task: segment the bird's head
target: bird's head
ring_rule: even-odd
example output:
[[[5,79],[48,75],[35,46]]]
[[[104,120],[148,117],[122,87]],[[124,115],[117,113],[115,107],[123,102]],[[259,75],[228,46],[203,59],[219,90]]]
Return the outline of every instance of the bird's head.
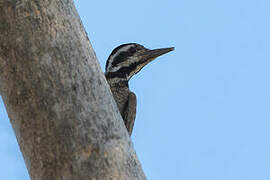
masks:
[[[114,78],[117,82],[117,80],[124,81],[128,81],[133,75],[137,73],[147,64],[159,56],[174,50],[174,48],[173,47],[167,48],[163,48],[151,50],[144,47],[144,46],[134,43],[130,43],[128,44],[124,44],[117,47],[112,51],[106,63],[106,70],[105,74],[106,78]]]

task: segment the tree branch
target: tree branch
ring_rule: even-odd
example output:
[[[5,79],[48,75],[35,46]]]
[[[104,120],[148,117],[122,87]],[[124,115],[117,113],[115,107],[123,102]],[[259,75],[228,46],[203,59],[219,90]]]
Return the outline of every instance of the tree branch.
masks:
[[[97,179],[145,179],[141,166],[134,151],[121,117],[89,41],[74,6],[73,1],[69,0],[0,0],[0,91],[6,106],[7,111],[22,152],[32,180],[65,179],[78,179],[82,180]]]

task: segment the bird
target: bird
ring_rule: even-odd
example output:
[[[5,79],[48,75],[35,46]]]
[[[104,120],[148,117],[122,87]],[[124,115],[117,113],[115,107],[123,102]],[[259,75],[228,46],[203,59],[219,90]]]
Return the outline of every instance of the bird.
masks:
[[[128,44],[123,44],[113,49],[106,62],[105,72],[105,76],[117,105],[129,135],[131,136],[133,129],[134,124],[136,115],[136,110],[137,102],[136,95],[129,89],[129,85],[128,83],[131,78],[136,74],[144,67],[159,56],[160,56],[174,50],[174,47],[164,48],[155,49],[151,50],[139,44],[135,43],[126,43]]]

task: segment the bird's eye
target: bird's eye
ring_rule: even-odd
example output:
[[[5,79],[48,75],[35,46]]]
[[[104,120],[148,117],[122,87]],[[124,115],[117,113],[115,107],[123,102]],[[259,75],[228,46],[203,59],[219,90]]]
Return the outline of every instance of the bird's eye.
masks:
[[[132,46],[129,50],[129,52],[131,55],[135,53],[136,51],[137,50],[133,47]]]

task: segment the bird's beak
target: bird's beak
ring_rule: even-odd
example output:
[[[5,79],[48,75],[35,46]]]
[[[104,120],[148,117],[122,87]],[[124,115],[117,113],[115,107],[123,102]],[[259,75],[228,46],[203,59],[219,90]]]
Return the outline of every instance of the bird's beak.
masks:
[[[142,58],[145,62],[147,64],[156,58],[162,55],[172,51],[174,50],[174,47],[169,47],[171,48],[162,48],[158,49],[150,50],[147,51],[142,54]]]
[[[169,47],[171,48],[163,48],[151,50],[148,50],[144,52],[141,54],[140,55],[140,60],[137,65],[135,70],[130,74],[129,78],[130,78],[135,74],[139,72],[143,67],[153,60],[159,56],[160,56],[174,50],[174,47]]]

